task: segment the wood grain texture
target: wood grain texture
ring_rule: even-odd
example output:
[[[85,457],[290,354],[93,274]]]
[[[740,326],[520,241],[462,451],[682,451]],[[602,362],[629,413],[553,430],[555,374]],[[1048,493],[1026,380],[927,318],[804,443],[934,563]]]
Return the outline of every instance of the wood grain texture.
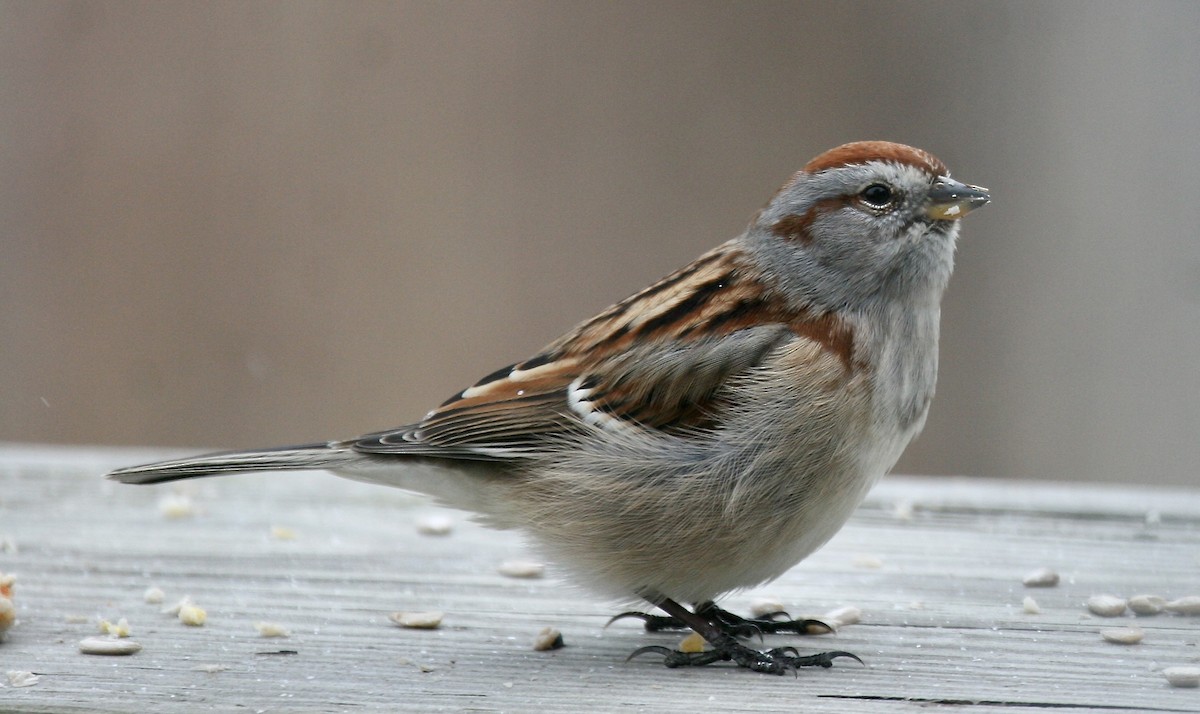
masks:
[[[1168,616],[1104,619],[1088,615],[1082,603],[1094,593],[1153,593],[1169,598],[1200,593],[1200,491],[890,477],[827,547],[768,587],[730,597],[724,605],[743,612],[755,595],[774,594],[798,616],[855,604],[864,618],[832,637],[766,637],[771,647],[794,642],[803,652],[835,648],[856,652],[865,660],[783,678],[758,675],[724,666],[668,671],[650,656],[626,663],[627,654],[643,644],[675,644],[682,635],[644,633],[634,620],[603,626],[617,608],[557,581],[552,563],[539,581],[505,578],[495,568],[504,560],[531,557],[516,534],[481,529],[456,512],[454,532],[441,538],[417,534],[416,519],[440,511],[419,498],[318,473],[236,477],[188,483],[196,516],[165,520],[157,501],[173,487],[122,487],[100,479],[106,469],[163,454],[8,446],[0,449],[0,540],[17,546],[0,552],[0,571],[18,574],[14,595],[20,621],[0,644],[0,673],[26,669],[42,676],[34,687],[0,687],[0,711],[38,712],[355,711],[613,711],[916,712],[939,704],[973,712],[1042,710],[1200,712],[1200,690],[1170,688],[1161,673],[1163,667],[1200,664],[1200,617]],[[97,618],[127,618],[144,650],[128,658],[79,655],[77,641],[95,633]],[[208,611],[207,625],[187,628],[142,599],[149,586],[165,589],[168,604],[187,594]],[[446,618],[438,631],[403,630],[387,621],[395,610],[442,610]],[[1102,641],[1099,629],[1131,623],[1146,630],[1143,643],[1127,647]],[[1063,581],[1055,588],[1024,588],[1021,576],[1042,565],[1059,570]],[[533,652],[532,639],[544,625],[562,630],[567,647],[553,652]],[[253,624],[278,621],[293,633],[286,639],[259,638]],[[1027,594],[1037,599],[1043,613],[1026,615],[1020,604]],[[273,525],[294,530],[294,540],[271,538]]]

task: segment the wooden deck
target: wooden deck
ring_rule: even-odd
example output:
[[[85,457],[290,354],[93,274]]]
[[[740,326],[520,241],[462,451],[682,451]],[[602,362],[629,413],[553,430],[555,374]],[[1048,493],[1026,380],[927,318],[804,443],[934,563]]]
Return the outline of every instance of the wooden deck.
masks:
[[[1169,687],[1163,668],[1200,665],[1200,616],[1095,617],[1083,605],[1090,594],[1200,596],[1200,491],[890,476],[827,547],[768,587],[730,597],[723,605],[741,612],[755,596],[775,595],[795,614],[820,614],[845,604],[860,607],[863,621],[829,637],[766,637],[768,646],[795,643],[801,650],[844,649],[859,654],[867,666],[841,659],[834,668],[778,678],[719,666],[668,671],[651,655],[626,663],[626,655],[643,644],[676,644],[681,635],[643,632],[635,620],[603,626],[617,608],[563,584],[550,564],[543,579],[517,579],[497,574],[501,561],[536,558],[513,533],[490,531],[402,492],[352,483],[322,473],[231,477],[188,484],[194,516],[168,520],[159,502],[173,487],[136,488],[103,481],[104,470],[161,453],[0,446],[0,571],[17,575],[14,600],[20,617],[0,647],[0,712],[80,712],[631,711],[881,712],[924,711],[937,704],[974,712],[1073,711],[1200,712],[1200,690]],[[101,619],[127,618],[143,651],[128,657],[88,656],[77,649]],[[208,612],[204,627],[187,627],[142,598],[152,585],[165,591],[167,604],[187,595]],[[386,616],[396,610],[438,610],[446,613],[440,630],[398,629]],[[447,536],[420,535],[415,522],[430,513],[449,514],[456,523]],[[1100,629],[1123,625],[1143,628],[1143,643],[1123,646],[1102,640]],[[1062,574],[1057,588],[1026,588],[1021,577],[1042,565]],[[565,649],[535,652],[530,642],[546,625],[562,631]],[[292,632],[288,638],[261,638],[254,626],[259,620],[282,624]],[[7,671],[31,671],[41,678],[30,687],[10,686]],[[1025,614],[1021,601],[1034,596],[1042,613]]]

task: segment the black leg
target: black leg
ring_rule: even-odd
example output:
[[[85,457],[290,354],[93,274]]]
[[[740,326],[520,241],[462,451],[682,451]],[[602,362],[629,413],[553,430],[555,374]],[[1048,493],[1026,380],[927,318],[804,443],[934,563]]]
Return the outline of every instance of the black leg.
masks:
[[[654,604],[676,620],[697,632],[712,646],[711,650],[693,653],[688,653],[659,646],[642,647],[632,653],[630,659],[649,652],[664,655],[664,664],[669,667],[698,666],[724,661],[734,661],[738,666],[765,673],[780,674],[803,667],[815,666],[830,667],[837,657],[846,657],[862,662],[856,655],[842,651],[831,651],[801,657],[794,647],[785,647],[762,651],[747,647],[739,643],[734,635],[726,632],[720,624],[711,620],[703,613],[710,612],[703,605],[693,612],[670,599],[658,599]]]
[[[715,624],[726,633],[738,637],[750,638],[764,634],[791,633],[803,635],[816,635],[832,633],[833,627],[821,621],[812,619],[795,620],[785,612],[775,612],[753,618],[745,618],[718,607],[710,601],[696,605],[695,613]],[[606,626],[620,619],[635,618],[643,621],[645,630],[650,632],[692,629],[690,625],[673,616],[654,615],[635,611],[628,611],[619,614],[610,619]]]

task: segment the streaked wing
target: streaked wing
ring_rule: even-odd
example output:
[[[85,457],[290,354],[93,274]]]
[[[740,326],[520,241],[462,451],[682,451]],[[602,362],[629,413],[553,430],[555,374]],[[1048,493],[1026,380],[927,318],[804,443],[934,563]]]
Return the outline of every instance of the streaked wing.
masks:
[[[502,460],[532,456],[548,444],[592,426],[608,429],[645,428],[671,433],[708,427],[719,412],[727,380],[756,366],[775,348],[792,338],[813,339],[848,363],[849,335],[827,315],[814,316],[785,308],[781,301],[766,295],[762,285],[739,264],[732,244],[723,245],[681,270],[587,321],[534,357],[492,373],[440,405],[417,424],[365,436],[349,443],[365,453],[421,455],[466,459]]]

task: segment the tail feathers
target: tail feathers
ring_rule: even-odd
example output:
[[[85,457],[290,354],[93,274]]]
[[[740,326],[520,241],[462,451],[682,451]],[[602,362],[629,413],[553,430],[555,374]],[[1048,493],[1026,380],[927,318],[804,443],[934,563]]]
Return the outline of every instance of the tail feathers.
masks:
[[[289,470],[326,469],[342,465],[363,458],[345,445],[334,442],[328,443],[303,445],[256,451],[222,452],[117,469],[108,474],[108,478],[124,483],[135,484],[152,484],[190,478],[249,472]]]

